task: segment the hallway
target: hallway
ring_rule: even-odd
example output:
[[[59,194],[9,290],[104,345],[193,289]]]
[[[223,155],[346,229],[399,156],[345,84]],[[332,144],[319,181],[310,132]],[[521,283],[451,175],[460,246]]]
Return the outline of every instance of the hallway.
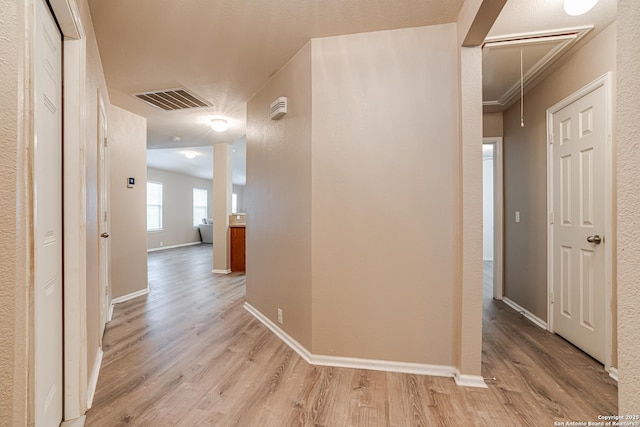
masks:
[[[204,426],[289,426],[293,425],[354,426],[407,426],[516,425],[551,426],[554,420],[595,421],[597,416],[617,413],[617,387],[598,363],[560,338],[538,328],[504,305],[489,298],[484,300],[483,373],[489,389],[459,388],[451,378],[433,377],[309,365],[241,307],[244,301],[244,275],[211,275],[211,246],[203,245],[149,253],[149,278],[151,294],[115,306],[113,321],[107,327],[104,339],[105,353],[93,407],[87,414],[87,426]]]

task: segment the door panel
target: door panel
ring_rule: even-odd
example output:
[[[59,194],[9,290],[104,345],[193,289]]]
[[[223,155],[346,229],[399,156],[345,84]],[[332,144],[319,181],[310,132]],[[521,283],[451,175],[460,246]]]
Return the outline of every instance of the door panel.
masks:
[[[586,241],[590,236],[603,235],[605,227],[605,109],[604,87],[600,87],[553,114],[553,139],[552,176],[553,205],[558,214],[558,220],[552,225],[553,255],[554,331],[602,362],[605,358],[605,303],[604,242],[597,244]]]
[[[35,117],[34,174],[34,240],[35,284],[34,306],[35,326],[35,420],[37,426],[58,426],[62,418],[62,396],[63,392],[62,371],[62,201],[62,83],[62,57],[61,36],[48,8],[42,0],[37,0],[36,5],[36,19],[34,63]]]

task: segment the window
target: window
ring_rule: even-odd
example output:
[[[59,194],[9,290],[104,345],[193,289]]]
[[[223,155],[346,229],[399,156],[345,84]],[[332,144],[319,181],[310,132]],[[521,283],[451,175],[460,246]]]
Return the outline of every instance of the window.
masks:
[[[162,230],[163,196],[163,187],[161,183],[147,182],[147,231],[155,231]]]
[[[237,207],[237,195],[236,193],[232,193],[232,213],[236,213],[238,212]]]
[[[196,227],[201,224],[203,219],[208,217],[208,193],[206,189],[201,189],[193,188],[193,226]]]

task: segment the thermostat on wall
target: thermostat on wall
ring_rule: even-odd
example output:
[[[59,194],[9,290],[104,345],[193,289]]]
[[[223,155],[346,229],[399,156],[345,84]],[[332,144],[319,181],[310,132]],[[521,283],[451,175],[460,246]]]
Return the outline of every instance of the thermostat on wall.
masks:
[[[133,177],[129,177],[127,183],[127,187],[130,188],[134,188],[135,184],[135,178]]]

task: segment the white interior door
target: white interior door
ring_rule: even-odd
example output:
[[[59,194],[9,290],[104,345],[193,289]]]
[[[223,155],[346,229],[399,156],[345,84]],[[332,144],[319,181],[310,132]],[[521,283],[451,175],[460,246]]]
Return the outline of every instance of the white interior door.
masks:
[[[107,146],[107,120],[104,105],[100,97],[98,116],[98,137],[100,193],[99,198],[100,204],[99,208],[100,216],[100,287],[101,308],[100,321],[101,328],[100,333],[101,340],[108,317],[110,301],[109,254],[109,200],[108,196],[109,174]]]
[[[553,291],[552,298],[554,331],[598,360],[605,363],[606,335],[605,330],[606,288],[605,265],[605,211],[607,207],[605,191],[606,132],[605,125],[605,88],[600,86],[551,115],[552,133],[552,190],[553,222],[551,227]]]
[[[63,368],[62,295],[62,92],[62,61],[61,36],[48,7],[43,0],[36,0],[36,18],[34,64],[35,117],[34,172],[34,245],[35,279],[34,309],[35,325],[35,425],[40,426],[59,426],[62,418],[63,391],[62,372]]]

